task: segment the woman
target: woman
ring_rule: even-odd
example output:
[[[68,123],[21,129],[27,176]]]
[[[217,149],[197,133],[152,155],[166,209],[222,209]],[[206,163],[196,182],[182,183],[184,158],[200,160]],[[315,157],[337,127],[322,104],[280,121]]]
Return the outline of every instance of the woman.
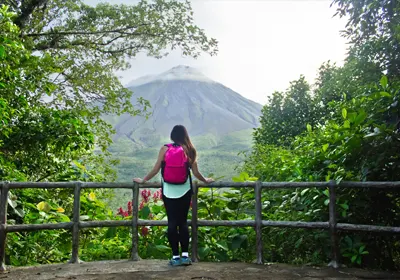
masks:
[[[190,265],[191,263],[188,252],[189,246],[189,232],[187,223],[188,213],[190,206],[192,191],[190,169],[193,171],[193,175],[201,181],[207,184],[212,183],[213,179],[203,177],[199,171],[196,159],[197,154],[185,127],[181,125],[176,125],[172,130],[170,137],[173,143],[164,146],[160,149],[157,161],[151,171],[142,179],[138,178],[132,179],[138,183],[144,183],[152,179],[162,169],[162,183],[163,199],[167,214],[168,222],[168,238],[172,251],[173,258],[169,261],[172,266],[185,265]],[[179,254],[179,244],[181,245],[182,257]]]

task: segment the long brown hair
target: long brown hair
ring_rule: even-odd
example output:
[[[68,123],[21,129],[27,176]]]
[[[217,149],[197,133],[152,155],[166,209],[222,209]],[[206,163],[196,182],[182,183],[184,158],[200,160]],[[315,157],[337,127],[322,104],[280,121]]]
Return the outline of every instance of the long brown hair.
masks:
[[[177,144],[182,146],[189,161],[190,165],[191,165],[196,161],[197,153],[195,148],[191,141],[187,131],[185,127],[182,125],[175,125],[172,130],[170,137],[173,142]]]

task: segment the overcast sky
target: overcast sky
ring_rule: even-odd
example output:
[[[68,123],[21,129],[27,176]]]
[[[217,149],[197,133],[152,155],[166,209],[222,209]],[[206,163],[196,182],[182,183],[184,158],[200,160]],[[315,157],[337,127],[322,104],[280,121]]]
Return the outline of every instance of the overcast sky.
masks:
[[[178,50],[169,56],[160,60],[140,55],[132,61],[132,68],[125,72],[118,74],[124,84],[139,77],[150,74],[157,74],[178,65],[187,65],[197,68],[210,78],[221,83],[246,97],[262,104],[267,101],[267,96],[276,90],[285,90],[289,85],[290,81],[296,79],[303,73],[311,83],[315,79],[318,68],[324,62],[330,60],[342,65],[347,49],[346,40],[340,36],[340,30],[344,29],[346,21],[333,16],[335,9],[330,7],[331,1],[319,0],[308,1],[302,0],[259,0],[255,1],[247,0],[193,0],[192,5],[194,12],[195,23],[206,31],[209,36],[216,38],[219,42],[219,54],[215,57],[211,57],[206,54],[195,60],[190,58],[183,58]],[[110,0],[104,2],[129,4],[137,2],[132,0]],[[84,1],[91,4],[101,2],[95,0]]]

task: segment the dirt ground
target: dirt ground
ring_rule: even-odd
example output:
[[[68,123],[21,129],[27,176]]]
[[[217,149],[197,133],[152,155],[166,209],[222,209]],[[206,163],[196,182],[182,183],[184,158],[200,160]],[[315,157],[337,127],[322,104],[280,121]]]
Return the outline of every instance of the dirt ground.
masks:
[[[208,280],[218,280],[227,279],[231,280],[272,279],[280,280],[297,279],[305,279],[314,280],[323,279],[327,280],[342,279],[400,279],[400,272],[383,272],[344,268],[338,269],[334,269],[326,267],[294,266],[279,264],[267,264],[261,265],[241,263],[214,263],[200,262],[187,267],[170,267],[165,260],[142,260],[137,262],[127,261],[112,261],[94,262],[78,264],[69,264],[47,265],[32,267],[9,268],[5,273],[0,273],[0,280],[25,280],[29,279],[38,280],[68,280],[72,279],[83,280],[123,280],[142,279],[146,280],[155,279],[172,279],[181,280],[185,279]]]

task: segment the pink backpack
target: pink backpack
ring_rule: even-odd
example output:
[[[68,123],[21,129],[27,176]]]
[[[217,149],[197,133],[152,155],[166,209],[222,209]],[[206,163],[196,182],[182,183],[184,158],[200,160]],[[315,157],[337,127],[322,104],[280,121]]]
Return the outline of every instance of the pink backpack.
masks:
[[[162,163],[162,175],[164,182],[172,184],[181,184],[185,183],[190,175],[189,164],[188,159],[182,147],[176,144],[165,144],[168,148],[165,154],[164,159]]]

